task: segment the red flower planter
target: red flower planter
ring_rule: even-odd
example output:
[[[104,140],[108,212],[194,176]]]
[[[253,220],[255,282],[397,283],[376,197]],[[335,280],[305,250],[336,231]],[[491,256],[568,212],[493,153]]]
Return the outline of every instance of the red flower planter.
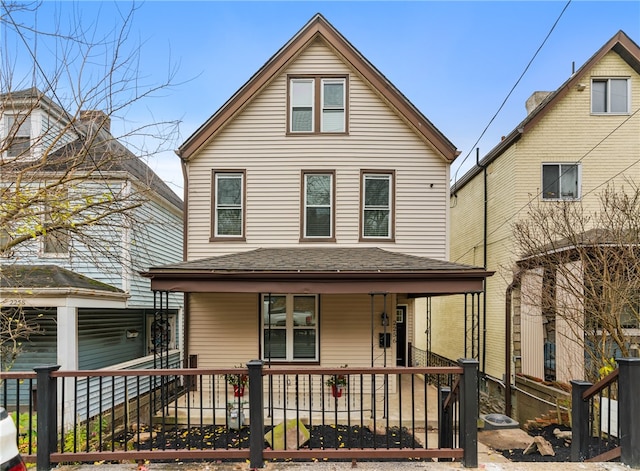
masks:
[[[244,396],[245,386],[233,385],[234,395],[234,397],[242,397]]]
[[[338,398],[342,396],[343,388],[342,386],[332,385],[331,385],[333,397]]]

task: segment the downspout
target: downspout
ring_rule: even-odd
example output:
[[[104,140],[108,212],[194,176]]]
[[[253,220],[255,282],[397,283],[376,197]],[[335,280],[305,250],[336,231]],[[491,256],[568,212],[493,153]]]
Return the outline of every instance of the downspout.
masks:
[[[183,261],[187,260],[187,232],[188,198],[188,190],[189,184],[186,159],[182,157],[180,150],[175,150],[176,154],[180,159],[184,185],[183,192]],[[183,293],[184,315],[184,341],[183,346],[184,354],[183,358],[188,362],[190,361],[189,350],[190,317],[189,300],[189,293]],[[192,367],[188,363],[187,367]]]
[[[511,334],[512,326],[512,318],[511,314],[512,304],[512,293],[514,288],[519,285],[521,277],[520,271],[514,275],[513,281],[507,287],[505,295],[505,380],[505,415],[511,418],[512,410],[512,403],[511,399],[512,395],[511,372],[511,344],[512,338]]]
[[[476,165],[483,169],[483,183],[484,189],[483,212],[483,268],[487,271],[487,249],[488,219],[488,200],[487,167],[480,164],[479,153],[479,148],[476,148]],[[487,282],[485,277],[483,284],[483,317],[482,326],[483,330],[482,335],[482,360],[481,371],[484,375],[486,371],[486,348],[487,326],[486,328],[487,318],[486,312],[487,310]]]

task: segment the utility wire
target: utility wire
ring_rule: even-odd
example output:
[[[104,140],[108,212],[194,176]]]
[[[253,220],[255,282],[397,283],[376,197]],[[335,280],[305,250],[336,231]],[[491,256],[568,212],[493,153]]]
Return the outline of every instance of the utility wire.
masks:
[[[482,132],[462,161],[458,166],[454,175],[453,184],[455,185],[458,173],[472,152],[476,147],[491,125],[506,104],[506,103],[518,85],[547,41],[559,22],[564,13],[570,4],[572,0],[568,0],[564,7],[544,39],[534,54],[517,80],[503,101],[500,106]]]
[[[626,118],[586,152],[575,162],[576,164],[580,163],[600,146],[624,125],[640,112],[640,107]],[[513,220],[518,214],[525,209],[536,199],[542,195],[543,189],[529,199],[529,201],[518,209],[508,218],[487,234],[487,239],[505,225]],[[640,163],[640,159],[637,159],[622,170],[585,193],[581,196],[583,197],[587,196],[619,176],[632,167]],[[468,250],[455,259],[456,262],[468,254],[478,246],[480,242],[470,247]],[[509,237],[506,237],[500,240],[506,240]]]

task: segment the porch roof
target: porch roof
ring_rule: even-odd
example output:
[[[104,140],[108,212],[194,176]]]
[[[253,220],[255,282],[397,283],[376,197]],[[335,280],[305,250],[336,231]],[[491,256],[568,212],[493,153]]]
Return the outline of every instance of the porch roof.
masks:
[[[151,268],[141,275],[151,278],[151,288],[158,291],[264,293],[287,292],[328,294],[381,292],[402,293],[417,296],[463,293],[482,291],[484,278],[494,274],[482,268],[384,250],[379,248],[316,247],[310,248],[293,247],[289,248],[265,248]]]

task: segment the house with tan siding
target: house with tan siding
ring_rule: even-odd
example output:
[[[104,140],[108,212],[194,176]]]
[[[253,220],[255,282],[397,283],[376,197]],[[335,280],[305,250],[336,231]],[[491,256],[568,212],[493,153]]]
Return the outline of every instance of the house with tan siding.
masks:
[[[316,15],[178,149],[185,176],[185,262],[149,268],[147,274],[156,292],[186,292],[186,353],[191,367],[226,368],[259,358],[271,367],[294,364],[333,367],[347,364],[351,367],[408,365],[415,329],[416,300],[435,295],[482,292],[486,269],[448,261],[449,169],[458,152],[451,142],[321,15]]]
[[[482,335],[479,352],[480,366],[490,383],[511,385],[516,374],[560,382],[583,378],[585,371],[584,351],[568,338],[569,327],[556,312],[552,319],[543,314],[540,304],[530,300],[540,299],[547,286],[540,267],[522,262],[533,254],[519,253],[513,234],[513,224],[525,217],[530,205],[581,205],[585,211],[593,211],[599,207],[599,195],[608,183],[620,187],[629,182],[640,182],[640,48],[623,31],[616,34],[554,92],[535,92],[527,102],[527,117],[453,186],[450,194],[451,222],[450,243],[451,261],[482,266],[497,273],[486,281],[486,309],[479,318]],[[444,357],[456,360],[464,351],[460,343],[444,334],[452,329],[463,328],[461,319],[453,317],[442,323],[443,316],[432,319],[433,338],[432,351]],[[580,306],[580,299],[567,300],[568,290],[562,288],[562,280],[555,281],[556,310],[562,305]],[[444,299],[435,304],[434,310],[453,313],[461,308],[456,299]],[[554,329],[548,329],[550,323],[556,324]]]

